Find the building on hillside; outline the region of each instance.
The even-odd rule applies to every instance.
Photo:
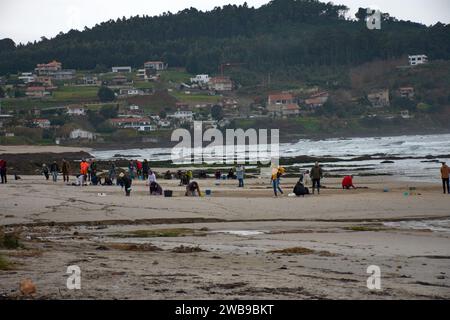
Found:
[[[31,86],[33,87],[28,87],[25,92],[26,96],[34,98],[41,98],[50,95],[50,92],[46,91],[46,88],[42,86]]]
[[[205,74],[200,74],[190,79],[191,83],[195,83],[201,85],[207,85],[209,83],[210,79],[209,75]]]
[[[99,85],[101,84],[97,77],[95,76],[89,75],[85,75],[82,80],[84,85],[89,86],[94,86]]]
[[[71,130],[69,137],[69,138],[73,140],[80,139],[94,140],[96,137],[97,136],[93,133],[85,130],[80,129],[76,129],[72,131]]]
[[[229,77],[225,76],[217,76],[219,77],[214,77],[210,79],[208,85],[210,90],[219,91],[232,91],[233,89],[233,83],[231,79]]]
[[[186,122],[192,122],[194,117],[193,112],[189,110],[179,110],[174,113],[175,114],[169,115],[168,114],[167,118],[175,119],[183,123]]]
[[[115,73],[131,73],[132,71],[132,70],[131,66],[116,66],[112,67],[112,72]]]
[[[412,55],[408,56],[410,66],[414,66],[428,63],[428,56],[423,54],[419,55]]]
[[[144,69],[152,69],[156,71],[160,71],[165,70],[167,69],[168,65],[161,61],[148,61],[144,63]]]
[[[165,119],[161,119],[157,121],[158,126],[161,128],[166,128],[164,129],[171,128],[172,124],[169,120]]]
[[[300,113],[300,109],[294,98],[292,94],[288,93],[281,93],[279,94],[272,94],[268,96],[267,106],[266,108],[268,112],[271,116],[278,117],[293,115],[297,115]]]
[[[53,79],[58,80],[70,80],[74,78],[76,74],[76,70],[72,69],[64,69],[66,70],[61,70],[56,72],[52,74]]]
[[[368,100],[369,100],[373,107],[387,107],[390,105],[389,90],[390,89],[383,89],[381,90],[377,90],[373,91],[367,95]]]
[[[147,78],[147,74],[146,69],[138,69],[136,73],[137,78],[138,78],[142,80],[146,80]]]
[[[144,91],[139,89],[133,88],[122,88],[124,89],[120,89],[119,94],[122,96],[129,96],[144,95]]]
[[[127,77],[126,77],[122,75],[118,75],[114,77],[111,82],[112,82],[113,85],[123,85],[127,83],[128,81]]]
[[[53,60],[53,61],[46,64],[37,64],[37,66],[35,69],[37,75],[42,76],[51,76],[55,73],[62,70],[62,63],[58,62],[55,60]]]
[[[156,130],[156,126],[151,124],[151,119],[147,117],[124,117],[122,118],[117,118],[111,119],[109,120],[111,124],[115,127],[123,129],[134,129],[138,131],[154,131]]]
[[[67,114],[73,116],[82,116],[86,115],[86,109],[82,106],[75,105],[73,106],[67,106]]]
[[[328,92],[319,92],[312,95],[307,99],[305,100],[305,104],[307,108],[312,109],[318,108],[323,106],[328,100],[329,99],[329,95]]]
[[[33,119],[32,123],[33,125],[33,126],[41,128],[46,129],[50,128],[51,125],[50,120],[46,119],[38,118],[40,119]]]
[[[410,99],[414,98],[415,92],[414,87],[400,87],[398,91],[400,97]]]
[[[17,78],[20,80],[25,84],[31,83],[35,81],[35,75],[33,73],[29,72],[23,72],[25,73],[21,73],[21,75]]]
[[[53,86],[52,78],[48,76],[37,76],[39,77],[35,77],[35,81],[34,82],[38,83],[45,87],[46,87],[57,88]]]

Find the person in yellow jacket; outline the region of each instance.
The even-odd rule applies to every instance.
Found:
[[[443,191],[445,195],[446,191],[447,189],[447,194],[450,194],[449,181],[450,172],[450,168],[447,166],[445,162],[443,162],[440,170],[441,174],[442,181],[443,185]]]
[[[282,194],[284,194],[280,186],[280,180],[281,176],[285,173],[285,169],[282,167],[278,167],[280,168],[274,168],[272,171],[271,181],[272,183],[273,188],[275,197],[278,197],[278,191]]]

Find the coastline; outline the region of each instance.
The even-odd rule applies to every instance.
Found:
[[[218,187],[213,179],[199,180],[202,190],[209,188],[213,191],[210,197],[195,198],[183,196],[184,190],[175,180],[159,180],[163,188],[173,190],[174,198],[150,197],[143,181],[135,181],[131,197],[126,198],[119,186],[99,186],[77,187],[44,181],[41,176],[27,176],[22,180],[6,185],[0,195],[2,210],[0,222],[7,230],[20,233],[24,249],[0,251],[14,266],[8,271],[0,271],[0,296],[12,300],[21,296],[14,290],[22,278],[30,278],[36,283],[38,290],[36,297],[43,299],[177,299],[185,297],[200,299],[250,299],[254,298],[281,299],[449,299],[450,233],[407,228],[403,225],[392,227],[384,224],[405,221],[449,220],[450,196],[441,194],[440,185],[424,183],[417,187],[416,195],[404,196],[411,184],[389,177],[358,177],[355,184],[368,189],[344,190],[339,189],[340,179],[325,179],[321,195],[302,198],[283,197],[275,199],[267,179],[247,179],[245,189],[236,189],[236,181],[224,181]],[[79,265],[83,276],[81,291],[69,291],[65,286],[67,265]],[[381,266],[382,274],[382,291],[371,291],[366,288],[367,275],[366,270],[369,265]],[[288,193],[297,179],[282,179],[282,187]]]

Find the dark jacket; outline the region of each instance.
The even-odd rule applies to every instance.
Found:
[[[323,176],[323,171],[321,167],[319,166],[315,166],[311,169],[310,174],[311,179],[313,179],[317,180],[322,178]]]
[[[70,168],[70,166],[68,162],[66,161],[62,163],[62,172],[67,174],[69,172]]]
[[[50,172],[57,172],[59,171],[59,167],[56,163],[52,163],[50,167]]]

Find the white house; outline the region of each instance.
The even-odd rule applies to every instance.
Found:
[[[29,72],[24,72],[26,73],[21,73],[21,75],[17,78],[22,81],[23,81],[23,83],[27,84],[35,81],[35,75],[33,73]]]
[[[131,66],[114,66],[116,67],[112,67],[112,72],[115,73],[131,73],[132,70]]]
[[[86,111],[84,107],[82,106],[68,106],[67,109],[67,113],[68,115],[77,116],[84,116],[86,113]]]
[[[120,95],[125,95],[129,96],[138,95],[143,95],[144,93],[144,91],[139,89],[131,88],[126,88],[124,89],[120,89]]]
[[[183,122],[192,122],[193,120],[193,112],[188,110],[179,110],[172,115],[168,115],[169,118],[177,119]]]
[[[424,64],[428,63],[428,59],[427,55],[421,54],[423,55],[411,55],[407,58],[409,58],[409,64],[412,66],[423,64]]]
[[[80,129],[76,129],[70,132],[70,139],[86,139],[91,140],[95,139],[95,134],[91,132]]]
[[[159,120],[158,122],[158,126],[162,128],[170,128],[171,126],[171,122],[168,120]]]
[[[190,79],[191,83],[194,83],[201,84],[205,85],[209,83],[210,79],[209,75],[205,74],[201,74],[197,75],[193,78]]]
[[[151,124],[151,122],[150,118],[137,116],[138,117],[121,117],[113,119],[110,119],[110,122],[113,126],[124,129],[134,129],[138,131],[154,131],[156,130],[156,126]]]
[[[144,68],[147,69],[152,69],[158,71],[167,69],[167,64],[161,61],[148,61],[144,63]]]

